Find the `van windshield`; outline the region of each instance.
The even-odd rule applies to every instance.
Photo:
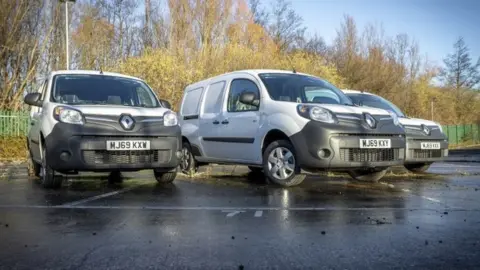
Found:
[[[379,96],[369,94],[353,93],[347,93],[346,95],[356,104],[363,106],[365,106],[383,109],[385,110],[394,112],[398,117],[406,117],[403,113],[399,108],[389,101]]]
[[[51,101],[64,104],[75,105],[91,104],[104,105],[116,105],[153,108],[160,107],[159,102],[148,85],[142,81],[123,77],[104,75],[72,74],[66,74],[64,75],[55,75],[53,82],[53,88],[51,96]]]
[[[349,98],[340,90],[326,81],[316,77],[298,74],[278,73],[264,73],[258,74],[267,89],[270,96],[273,100],[301,103],[312,103],[335,104],[354,106]]]

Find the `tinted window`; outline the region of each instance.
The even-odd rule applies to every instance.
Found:
[[[228,112],[254,111],[260,109],[256,106],[244,104],[239,101],[240,95],[245,91],[254,92],[259,100],[260,92],[256,84],[250,80],[246,79],[236,79],[231,82],[230,89],[228,99],[228,104],[227,106]]]
[[[381,97],[374,95],[367,94],[347,93],[347,95],[355,104],[359,104],[359,105],[377,108],[392,111],[398,115],[400,117],[404,117],[404,115],[400,109],[392,103],[385,99]]]
[[[201,87],[188,91],[187,91],[182,107],[182,115],[186,116],[191,115],[197,115],[198,113],[198,108],[200,99],[203,91],[203,87]]]
[[[332,104],[353,105],[350,99],[340,90],[326,81],[316,77],[297,74],[271,73],[264,73],[259,75],[267,90],[271,98],[278,101],[286,101],[300,103],[317,103]]]
[[[221,81],[223,82],[218,82],[210,85],[208,89],[204,99],[205,101],[203,111],[205,113],[216,113],[221,111],[222,110],[223,98],[224,89],[225,85],[225,81]]]
[[[54,79],[53,91],[51,97],[52,101],[65,104],[87,104],[110,105],[137,106],[140,107],[160,107],[159,103],[153,92],[147,84],[139,80],[115,76],[99,75],[70,74],[68,75],[56,75]]]

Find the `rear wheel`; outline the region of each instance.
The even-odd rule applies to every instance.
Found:
[[[305,175],[300,175],[300,168],[297,161],[295,151],[293,146],[288,140],[279,140],[273,142],[268,146],[263,154],[263,170],[268,180],[281,186],[288,187],[298,185],[303,182]]]
[[[54,170],[50,167],[50,163],[48,162],[46,153],[46,149],[45,146],[42,150],[42,162],[40,170],[41,182],[42,186],[45,188],[49,188],[53,189],[60,188],[62,184],[62,179],[60,175],[56,175]]]
[[[176,171],[170,172],[160,172],[154,171],[154,175],[158,183],[165,184],[173,182],[175,180],[177,173]]]
[[[356,170],[350,171],[348,172],[350,176],[356,180],[360,181],[369,182],[377,182],[382,178],[384,177],[387,171],[387,169],[385,169],[380,171],[362,170]]]
[[[406,164],[404,165],[407,170],[417,173],[423,173],[428,170],[431,164],[429,163],[415,163],[413,164]]]
[[[194,174],[197,170],[197,165],[194,157],[192,153],[190,144],[187,142],[183,142],[182,147],[182,157],[180,163],[180,168],[182,172],[183,173],[189,175]]]

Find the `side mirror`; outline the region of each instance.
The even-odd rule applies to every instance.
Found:
[[[168,101],[161,99],[159,100],[163,108],[164,107],[168,109],[171,109],[171,105]]]
[[[240,96],[239,101],[244,104],[248,105],[252,105],[258,107],[259,100],[257,98],[256,94],[253,92],[248,91],[244,91]]]
[[[27,94],[24,98],[24,103],[25,103],[32,106],[40,107],[42,106],[42,102],[40,101],[41,97],[41,93],[35,92],[36,93],[31,93]]]

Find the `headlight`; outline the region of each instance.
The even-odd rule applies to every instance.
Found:
[[[443,129],[441,124],[437,123],[436,123],[441,133],[443,133]]]
[[[83,116],[81,112],[72,108],[67,107],[63,106],[59,106],[54,109],[54,118],[58,121],[63,123],[84,125],[84,120]]]
[[[177,116],[174,112],[168,111],[163,115],[164,126],[174,126],[178,124],[178,120]]]
[[[388,112],[392,118],[395,125],[400,126],[399,120],[397,115],[392,111],[388,110]]]
[[[312,120],[327,123],[334,123],[336,122],[335,117],[332,112],[324,108],[317,106],[299,105],[297,108],[299,114],[304,117]]]

